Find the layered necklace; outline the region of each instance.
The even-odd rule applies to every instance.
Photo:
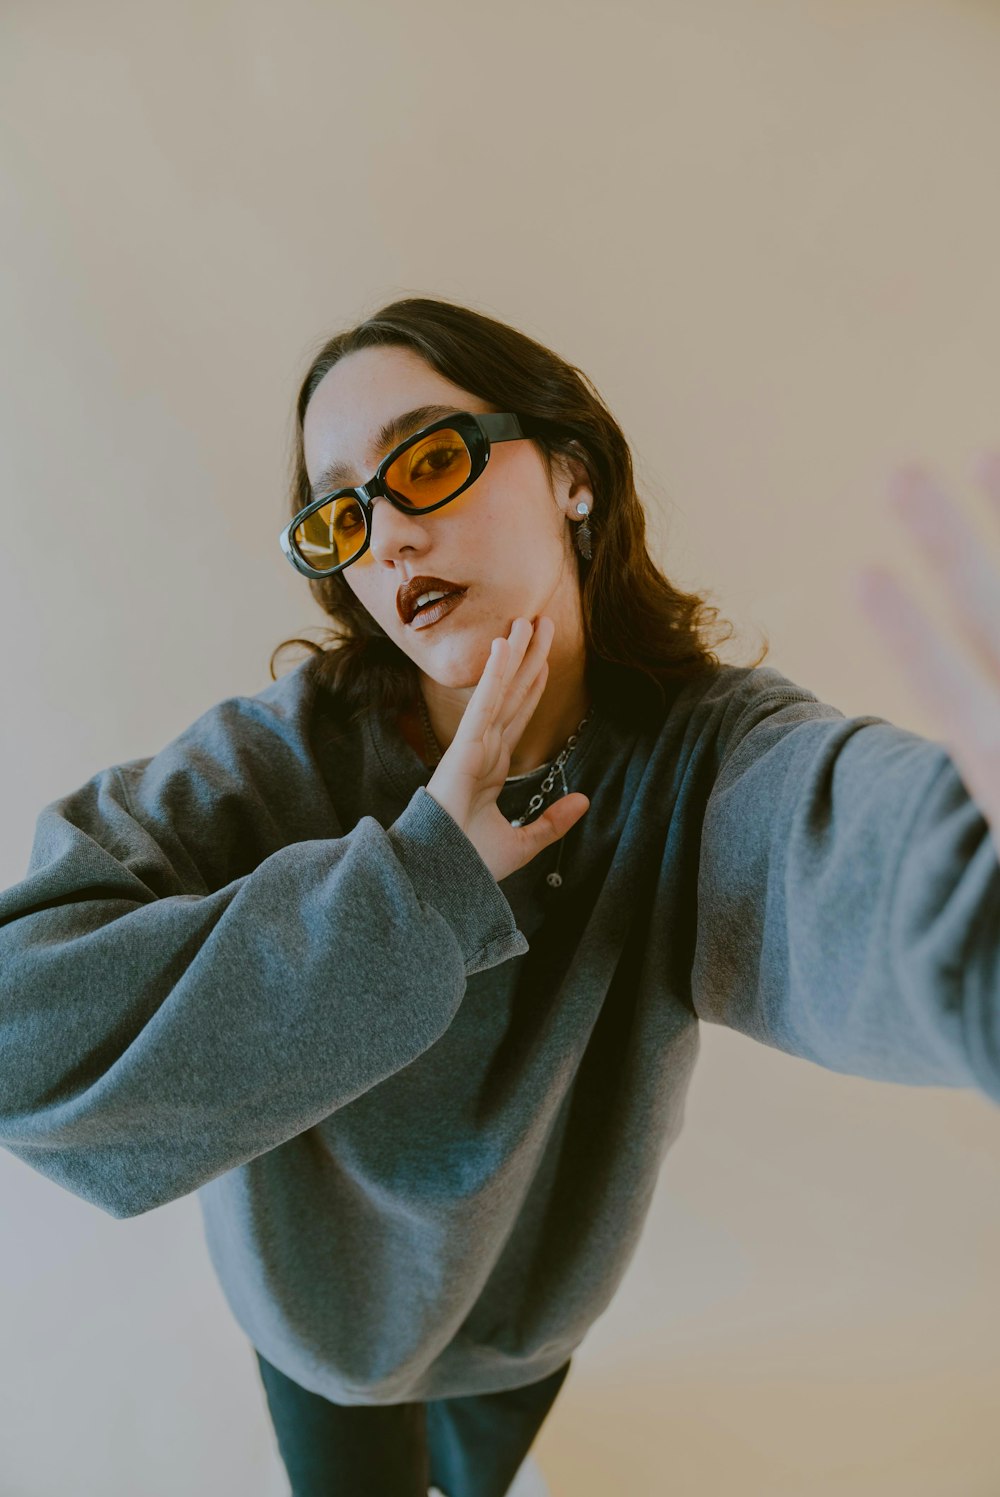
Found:
[[[510,824],[515,827],[523,826],[544,804],[555,784],[557,773],[561,779],[564,795],[569,793],[564,770],[564,766],[577,744],[580,735],[594,713],[592,706],[549,767],[548,773],[520,816],[512,820]],[[442,751],[433,731],[422,690],[418,692],[419,706],[428,754],[434,767],[440,762]],[[559,838],[556,869],[547,875],[546,882],[550,887],[557,888],[563,883],[559,872],[564,838]],[[522,776],[510,777],[516,780]]]

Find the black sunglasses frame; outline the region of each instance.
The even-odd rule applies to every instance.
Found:
[[[373,502],[376,497],[384,497],[397,509],[406,514],[426,514],[449,503],[472,484],[486,468],[492,443],[530,438],[552,428],[551,422],[512,413],[479,413],[459,412],[441,418],[421,429],[391,450],[381,462],[372,478],[362,485],[339,489],[316,499],[294,516],[282,531],[279,540],[283,552],[297,571],[309,578],[321,579],[337,574],[355,562],[369,549],[371,541]],[[397,500],[386,484],[385,476],[390,466],[407,448],[439,429],[453,429],[462,436],[471,457],[470,474],[453,494],[424,508],[416,509]],[[360,548],[346,561],[326,570],[315,569],[300,556],[292,541],[293,531],[316,510],[342,496],[354,496],[360,502],[365,520],[365,538]]]

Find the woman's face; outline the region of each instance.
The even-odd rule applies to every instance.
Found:
[[[582,463],[550,482],[542,456],[531,440],[494,444],[486,470],[452,502],[423,516],[401,513],[382,497],[375,499],[370,546],[363,556],[344,570],[345,581],[371,615],[426,676],[446,687],[474,689],[484,670],[494,637],[507,635],[516,617],[534,620],[543,613],[553,619],[555,632],[549,654],[550,677],[579,668],[584,651],[579,579],[567,516],[580,523],[575,507],[581,498],[594,508]],[[410,348],[390,346],[360,350],[343,357],[321,380],[307,407],[303,427],[305,463],[312,484],[328,465],[339,462],[351,470],[340,486],[368,481],[386,452],[374,449],[374,436],[382,424],[419,406],[436,403],[478,414],[495,410],[436,371]],[[462,603],[438,622],[421,630],[402,622],[397,609],[397,589],[416,574],[436,575],[468,590]]]

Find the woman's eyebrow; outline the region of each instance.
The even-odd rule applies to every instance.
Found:
[[[441,417],[459,413],[459,407],[437,404],[430,404],[415,408],[390,418],[378,431],[375,438],[375,451],[381,456],[422,427]],[[326,466],[311,486],[311,492],[315,497],[352,484],[353,471],[350,465],[336,462]]]

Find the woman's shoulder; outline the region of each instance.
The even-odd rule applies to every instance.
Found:
[[[795,699],[818,701],[816,694],[788,677],[772,665],[742,666],[721,663],[689,680],[678,683],[669,700],[669,711],[687,713],[697,709],[718,713],[742,712],[746,707],[770,699]]]
[[[255,693],[234,693],[213,703],[153,753],[120,762],[115,768],[130,784],[142,778],[148,786],[166,779],[204,779],[219,785],[226,783],[269,782],[290,772],[294,764],[302,767],[309,755],[317,688],[304,662]]]

